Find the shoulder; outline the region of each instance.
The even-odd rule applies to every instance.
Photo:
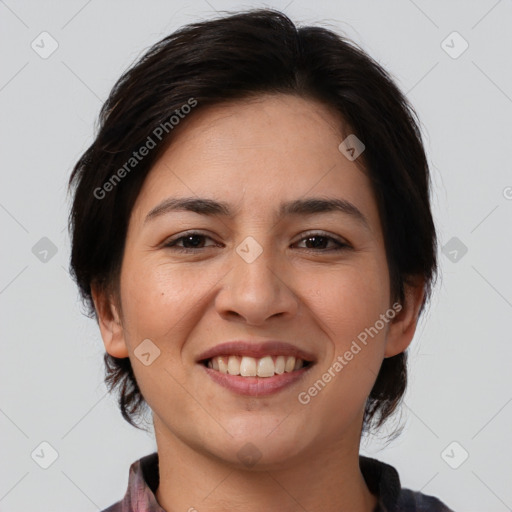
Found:
[[[158,505],[154,493],[158,487],[159,481],[158,453],[154,452],[135,461],[131,465],[129,470],[128,485],[124,497],[100,512],[135,512],[141,510],[148,512],[166,512]]]
[[[107,508],[101,511],[102,512],[123,512],[122,505],[122,500],[119,501],[111,505]]]
[[[360,468],[370,491],[379,498],[379,502],[375,512],[455,512],[436,497],[428,495],[402,487],[399,475],[396,469],[391,465],[379,460],[360,455]]]
[[[397,503],[397,512],[455,512],[439,499],[433,496],[424,494],[420,492],[404,488],[401,488]]]

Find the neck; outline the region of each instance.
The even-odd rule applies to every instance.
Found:
[[[331,445],[323,448],[315,447],[311,454],[303,454],[288,465],[269,470],[241,469],[205,453],[198,452],[155,424],[155,431],[159,456],[160,483],[155,495],[162,509],[170,511],[226,512],[234,510],[241,512],[258,512],[262,510],[278,510],[282,512],[294,512],[298,510],[319,511],[374,512],[378,499],[369,491],[359,467],[359,443],[355,445],[356,449],[348,449],[346,444],[341,441],[335,446]]]

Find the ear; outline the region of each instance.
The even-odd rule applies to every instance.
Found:
[[[390,322],[388,331],[384,358],[395,356],[405,351],[412,341],[417,326],[419,311],[425,295],[425,282],[423,277],[418,277],[410,280],[410,283],[404,283],[404,300],[401,308]]]
[[[129,354],[126,346],[124,332],[119,313],[111,296],[98,286],[91,286],[91,291],[98,319],[99,326],[106,352],[112,356],[119,358],[126,358]]]

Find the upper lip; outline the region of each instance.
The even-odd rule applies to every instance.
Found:
[[[246,356],[256,358],[261,358],[268,355],[273,356],[292,356],[310,362],[316,361],[314,355],[291,344],[283,341],[272,340],[261,342],[253,342],[240,340],[236,340],[219,344],[198,355],[197,362],[202,362],[217,356],[235,355],[240,356]]]

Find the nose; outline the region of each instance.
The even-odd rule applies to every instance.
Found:
[[[215,305],[219,314],[227,319],[243,319],[247,325],[262,325],[272,317],[292,318],[298,311],[298,299],[293,290],[293,282],[290,282],[291,274],[284,261],[272,255],[270,250],[263,249],[262,253],[253,261],[247,260],[234,250],[231,258],[232,262],[231,269],[224,278],[222,287],[216,297]]]

